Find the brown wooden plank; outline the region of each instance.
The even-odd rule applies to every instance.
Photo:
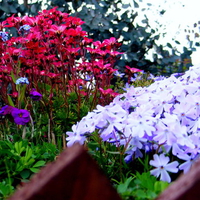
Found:
[[[49,164],[41,170],[38,174],[34,175],[30,182],[17,191],[14,195],[9,198],[9,200],[74,200],[121,200],[118,194],[109,181],[99,168],[97,164],[82,146],[77,144],[63,151],[59,157],[55,162]]]
[[[193,166],[189,172],[185,174],[180,176],[177,180],[168,187],[156,200],[199,200],[200,198],[200,160],[198,160]]]

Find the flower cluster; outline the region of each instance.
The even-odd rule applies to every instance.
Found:
[[[8,35],[6,32],[0,31],[0,35],[1,39],[3,42],[7,41],[9,36]]]
[[[17,85],[21,84],[21,85],[25,84],[29,84],[29,82],[27,78],[23,77],[22,77],[18,79],[17,78],[16,83]]]
[[[15,79],[18,79],[16,84],[28,84],[25,78],[17,78],[20,77],[28,77],[29,83],[27,90],[31,91],[33,87],[36,88],[38,92],[47,94],[46,88],[42,87],[46,83],[57,90],[57,95],[61,91],[63,92],[62,96],[66,99],[68,94],[66,93],[75,92],[84,95],[90,96],[95,91],[90,89],[85,92],[88,85],[95,83],[96,89],[100,88],[107,89],[110,87],[110,82],[116,69],[114,69],[115,62],[119,59],[121,53],[117,51],[121,45],[115,37],[101,41],[94,41],[88,37],[86,32],[82,30],[81,26],[84,22],[80,19],[61,12],[55,8],[48,10],[44,10],[34,17],[30,17],[26,16],[22,17],[11,16],[1,23],[1,29],[14,27],[18,33],[18,37],[8,37],[8,34],[4,32],[0,32],[0,51],[2,55],[0,63],[0,78],[1,76],[0,86],[2,89],[0,93],[4,102],[8,105],[7,94],[8,85],[12,82],[11,74],[13,73]],[[16,88],[11,84],[13,92],[16,92]],[[89,81],[86,77],[90,77]]]
[[[154,160],[150,160],[150,164],[156,168],[150,172],[157,177],[161,175],[161,180],[170,182],[171,179],[167,172],[177,173],[178,171],[183,170],[185,174],[190,168],[193,163],[199,157],[200,149],[200,85],[200,66],[193,66],[181,76],[174,74],[167,78],[156,79],[154,83],[147,87],[134,87],[132,86],[126,87],[126,93],[119,95],[108,105],[104,107],[99,105],[79,122],[72,127],[72,132],[67,132],[68,147],[76,142],[83,144],[93,132],[98,130],[99,135],[103,140],[114,144],[117,146],[124,146],[126,149],[126,155],[125,160],[127,161],[143,156],[143,153],[151,152],[154,156]],[[177,161],[169,164],[170,159],[169,154],[177,159]]]

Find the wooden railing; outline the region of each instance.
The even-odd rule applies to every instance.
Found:
[[[13,196],[10,197],[9,200],[122,200],[107,178],[101,171],[96,163],[83,147],[77,144],[62,152],[61,154],[55,162],[49,164],[45,167],[38,173],[34,175],[32,179],[21,188],[16,191]]]

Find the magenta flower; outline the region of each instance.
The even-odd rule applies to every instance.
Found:
[[[30,93],[30,98],[34,101],[38,101],[42,99],[42,94],[41,94],[34,89],[32,89],[32,91]]]
[[[11,114],[13,118],[15,123],[19,125],[26,125],[30,120],[30,115],[29,111],[22,109],[13,108],[13,111],[12,109]]]

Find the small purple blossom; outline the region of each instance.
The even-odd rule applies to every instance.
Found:
[[[19,28],[19,31],[29,31],[31,28],[31,26],[27,24],[24,25]]]
[[[163,154],[159,155],[156,154],[152,157],[154,157],[154,160],[150,160],[150,165],[154,166],[156,168],[152,170],[151,169],[150,173],[155,176],[158,177],[160,176],[160,180],[168,182],[168,183],[171,182],[171,179],[168,173],[168,172],[177,173],[178,171],[178,167],[176,167],[180,164],[176,161],[171,162],[173,163],[169,163],[169,157],[167,157]]]
[[[8,34],[5,32],[0,31],[0,36],[2,40],[2,41],[6,42],[8,39]]]
[[[184,171],[184,173],[187,173],[190,169],[193,164],[196,160],[196,157],[198,157],[194,154],[190,155],[186,154],[178,154],[177,157],[185,161],[185,162],[180,165],[179,168],[179,169]]]
[[[114,74],[116,77],[122,78],[125,74],[126,73],[120,73],[119,71],[115,71]]]
[[[40,101],[42,98],[42,94],[40,94],[40,93],[35,90],[37,89],[32,89],[32,91],[30,93],[30,98],[34,101]]]
[[[75,127],[76,128],[74,124],[72,127],[72,132],[69,131],[67,132],[66,133],[68,137],[67,138],[67,142],[68,140],[67,145],[68,147],[72,146],[74,143],[78,143],[82,145],[83,145],[86,138],[86,137],[81,135],[79,132],[74,132],[76,131]]]
[[[13,108],[11,112],[11,114],[13,118],[15,123],[19,125],[26,125],[30,120],[30,115],[29,111],[22,109]]]
[[[86,81],[91,81],[93,78],[94,77],[90,75],[86,75],[84,79]]]

